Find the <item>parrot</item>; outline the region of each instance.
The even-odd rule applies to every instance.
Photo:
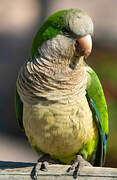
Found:
[[[108,114],[107,105],[102,86],[100,80],[95,72],[85,61],[92,51],[92,38],[94,31],[93,21],[87,13],[77,8],[72,8],[70,9],[60,10],[50,15],[40,27],[33,39],[32,45],[29,56],[19,70],[16,82],[15,95],[15,105],[16,117],[20,126],[24,130],[29,142],[34,150],[38,153],[39,157],[38,163],[41,163],[40,167],[47,168],[44,164],[48,158],[71,166],[70,170],[74,170],[74,167],[82,165],[103,166],[105,161],[108,132],[109,131],[108,124]],[[36,179],[36,172],[37,168],[36,164],[33,170],[33,179]]]

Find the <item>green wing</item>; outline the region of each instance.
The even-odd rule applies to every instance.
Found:
[[[96,123],[98,130],[99,137],[98,144],[95,154],[95,160],[94,165],[98,166],[102,166],[104,162],[106,153],[106,141],[108,133],[108,115],[107,106],[105,98],[102,87],[97,75],[96,74],[89,66],[85,65],[87,73],[87,77],[88,79],[86,91],[87,91],[87,99],[89,103],[89,105],[92,111],[94,119]]]
[[[93,100],[100,115],[101,121],[102,130],[103,130],[105,134],[108,134],[108,115],[107,106],[103,90],[100,82],[98,77],[94,71],[88,66],[86,64],[85,68],[86,66],[87,75],[88,79],[86,91],[87,91],[88,97],[92,99]]]
[[[23,129],[23,104],[17,91],[17,87],[15,90],[15,107],[16,117],[21,128]]]

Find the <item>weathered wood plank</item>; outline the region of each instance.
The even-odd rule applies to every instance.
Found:
[[[34,164],[32,163],[28,163],[10,162],[6,162],[0,161],[0,180],[31,180],[30,173]],[[115,179],[117,180],[117,168],[109,168],[91,167],[84,167],[86,168],[82,168],[79,172],[79,175],[77,179],[80,180],[115,180]],[[57,164],[55,165],[50,165],[48,166],[48,170],[47,172],[41,171],[39,172],[38,177],[39,180],[71,180],[76,178],[73,178],[73,172],[68,173],[67,170],[70,167],[67,165],[61,165]]]

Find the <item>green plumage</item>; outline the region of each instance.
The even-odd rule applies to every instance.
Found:
[[[45,22],[39,29],[39,30],[34,38],[32,45],[31,53],[31,57],[33,57],[37,55],[39,55],[38,50],[39,46],[40,47],[44,41],[51,39],[54,37],[59,33],[60,33],[60,29],[65,26],[67,26],[63,23],[63,19],[65,15],[68,10],[63,10],[61,11],[56,13],[50,16]]]
[[[91,161],[94,165],[98,166],[102,166],[104,162],[105,158],[106,150],[106,140],[108,132],[108,117],[107,106],[104,95],[102,87],[98,77],[96,74],[88,65],[84,64],[84,68],[86,69],[87,82],[86,89],[86,96],[88,103],[89,108],[91,111],[93,116],[94,126],[93,124],[95,134],[92,139],[90,139],[87,143],[83,143],[82,147],[76,152],[77,147],[73,146],[74,150],[73,154],[63,157],[64,156],[59,154],[62,152],[51,153],[53,158],[58,159],[67,164],[71,163],[72,160],[74,160],[77,153],[82,155],[86,160]],[[91,24],[89,17],[87,22],[85,18],[80,24],[77,31],[70,25],[69,18],[74,16],[80,19],[85,16],[87,16],[85,13],[78,9],[72,9],[68,10],[63,10],[56,13],[50,16],[40,28],[34,38],[32,45],[30,57],[31,57],[31,63],[35,62],[35,57],[41,58],[38,49],[46,42],[55,38],[59,35],[65,36],[74,40],[76,36],[81,37],[92,33],[91,29],[92,25],[89,28],[89,24]],[[26,124],[29,120],[27,117],[32,118],[34,113],[35,123],[41,122],[40,126],[48,129],[52,126],[53,130],[56,127],[62,129],[64,125],[63,123],[60,128],[56,121],[54,126],[54,121],[59,120],[58,116],[61,115],[60,108],[57,113],[57,109],[59,106],[59,102],[57,106],[56,100],[52,102],[48,101],[49,105],[48,106],[34,105],[34,106],[27,103],[22,103],[24,102],[20,100],[23,98],[16,87],[15,98],[15,102],[16,116],[18,120],[19,124],[21,128],[28,127],[29,129],[32,128],[30,123]],[[35,144],[33,140],[34,138],[29,134],[32,146],[39,154],[44,152],[39,146]],[[77,110],[74,105],[70,115],[72,119],[72,113],[74,116],[74,111],[76,111],[74,118],[76,118]],[[39,129],[45,138],[51,135],[42,133],[46,132],[45,129]],[[62,32],[62,28],[66,28],[67,27],[69,31],[69,35]],[[76,135],[75,132],[76,128],[75,126],[73,131],[74,135],[73,140]],[[45,99],[41,97],[40,101],[45,102],[46,98]],[[73,118],[74,123],[73,126],[78,121]],[[69,134],[68,130],[71,131],[71,129],[64,130]],[[63,138],[65,133],[61,131]],[[83,110],[80,104],[79,109]],[[50,83],[47,79],[45,83]],[[67,126],[66,121],[65,122],[65,129]],[[68,128],[71,128],[72,125],[69,125]],[[57,133],[52,130],[53,133],[56,133],[53,136]],[[69,108],[72,107],[71,103]],[[85,25],[83,27],[83,21]],[[43,75],[42,78],[45,80]],[[88,110],[89,114],[90,116],[90,112]],[[66,118],[68,115],[66,113]],[[35,130],[34,134],[37,132]],[[96,134],[97,130],[99,132]],[[58,139],[58,143],[59,141],[61,139]],[[32,76],[34,75],[33,71]],[[84,98],[85,105],[86,103]],[[32,69],[35,70],[31,66]],[[82,129],[81,131],[80,133],[82,133]],[[29,107],[29,113],[28,109]],[[30,113],[30,115],[27,114]],[[71,153],[71,147],[70,150]],[[63,118],[64,120],[64,115]]]
[[[62,34],[61,30],[63,27],[67,27],[69,26],[68,22],[64,20],[68,12],[73,12],[73,15],[77,10],[79,13],[80,14],[85,14],[84,12],[79,9],[71,9],[69,10],[62,10],[60,11],[55,13],[49,17],[39,29],[35,36],[33,40],[32,45],[30,56],[33,58],[34,56],[38,56],[39,54],[38,49],[42,44],[44,42],[55,37],[58,34]]]
[[[101,84],[97,75],[96,74],[90,67],[86,66],[88,75],[88,79],[87,88],[86,90],[89,98],[91,98],[95,103],[97,109],[100,115],[101,121],[102,130],[103,130],[105,134],[108,134],[108,115],[107,106],[105,98]]]

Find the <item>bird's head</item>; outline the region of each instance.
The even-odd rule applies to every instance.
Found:
[[[78,57],[85,56],[83,57],[87,58],[91,52],[92,48],[92,41],[91,36],[93,33],[93,23],[90,17],[84,12],[79,9],[67,9],[69,10],[65,10],[59,11],[50,16],[44,23],[40,28],[35,37],[33,43],[32,47],[31,54],[32,57],[40,55],[39,54],[39,50],[42,46],[42,53],[46,51],[51,54],[52,57],[55,58],[58,56],[65,57],[68,59],[72,58],[73,56]]]

